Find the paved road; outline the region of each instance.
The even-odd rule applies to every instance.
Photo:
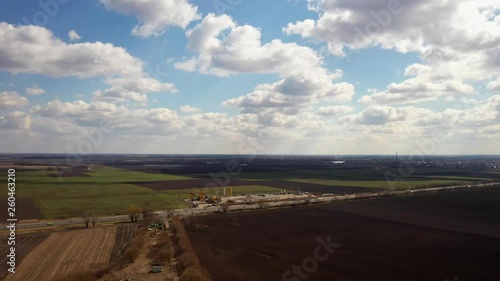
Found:
[[[97,222],[121,221],[123,221],[129,220],[129,219],[127,215],[120,215],[118,216],[111,216],[101,217],[97,218]],[[51,223],[55,226],[59,226],[75,224],[83,224],[85,220],[81,219],[73,219],[71,220],[61,220],[53,221],[49,222]],[[16,224],[17,229],[42,227],[47,226],[48,222],[37,222],[33,223],[24,223]]]
[[[308,198],[311,202],[329,202],[366,198],[372,198],[389,194],[398,195],[408,195],[416,193],[429,192],[467,188],[474,188],[491,186],[500,184],[499,182],[490,183],[474,184],[466,186],[455,186],[437,187],[421,189],[415,189],[403,191],[397,191],[397,193],[391,193],[391,191],[384,191],[377,193],[361,193],[345,195],[341,195],[319,196]],[[199,208],[195,209],[191,208],[187,209],[178,209],[173,211],[175,215],[185,216],[216,213],[220,211],[220,206],[209,206],[203,209]],[[301,198],[274,202],[268,202],[266,206],[271,207],[289,206],[293,204],[300,204],[305,202],[306,198]],[[120,215],[116,216],[107,216],[97,218],[97,222],[122,221],[128,221],[129,217],[126,215]],[[230,211],[239,210],[254,210],[262,208],[258,204],[242,205],[231,205],[228,210]],[[55,226],[59,226],[84,223],[84,219],[74,219],[72,220],[60,220],[50,222]],[[41,227],[47,226],[48,222],[37,222],[33,223],[24,223],[16,224],[17,228],[21,229]],[[165,218],[169,214],[167,210],[154,212],[160,217]]]

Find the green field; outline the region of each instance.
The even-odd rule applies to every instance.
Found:
[[[424,181],[428,179],[473,180],[488,180],[497,177],[495,173],[488,171],[476,171],[468,169],[427,168],[418,168],[413,171],[406,177],[403,176],[406,171],[401,172],[397,169],[379,169],[372,168],[368,169],[347,169],[325,170],[305,170],[289,171],[267,172],[262,172],[258,173],[254,172],[242,173],[236,176],[236,178],[255,181],[274,180],[282,180],[286,181],[296,179],[327,179],[349,181],[386,181],[386,173],[398,175],[406,180],[419,180]]]
[[[38,184],[43,183],[53,183],[80,184],[87,183],[91,184],[114,183],[134,182],[155,181],[168,181],[193,179],[188,177],[173,175],[157,174],[153,174],[136,171],[127,170],[110,167],[104,167],[91,171],[85,172],[86,177],[65,177],[63,172],[63,177],[49,176],[46,170],[30,170],[28,171],[18,170],[16,176],[24,183],[34,183]]]
[[[241,186],[233,186],[233,195],[244,194],[248,194],[269,193],[274,193],[279,192],[283,189],[273,187],[258,185],[243,185]],[[197,193],[200,189],[185,189],[181,190],[169,190],[161,191],[161,193],[168,194],[174,194],[180,196],[180,198],[187,198],[190,192]],[[210,195],[215,195],[222,196],[223,192],[223,188],[221,187],[219,188],[209,188],[204,190],[205,194]]]
[[[245,186],[237,186],[233,187],[233,194],[236,195],[246,194],[267,193],[274,193],[279,192],[282,190],[281,189],[273,187],[264,186],[258,185],[249,185]]]
[[[81,198],[45,198],[36,200],[45,219],[72,217],[77,217],[86,212],[91,212],[100,215],[112,215],[123,214],[127,206],[134,205],[138,205],[149,210],[157,210],[171,208],[182,208],[185,206],[177,200],[175,195],[171,194],[160,194],[121,195],[119,196],[104,196],[89,198],[85,197]]]
[[[370,188],[393,189],[411,188],[463,184],[492,180],[499,177],[493,173],[485,171],[476,171],[467,169],[427,168],[419,168],[408,174],[400,173],[399,169],[370,169],[347,169],[325,170],[306,170],[275,172],[249,173],[241,173],[238,178],[257,182],[261,181],[274,180],[315,184],[327,186],[348,187],[365,187]]]
[[[167,193],[159,192],[143,187],[132,184],[132,182],[147,181],[167,181],[191,179],[187,177],[161,174],[151,174],[108,167],[104,167],[84,173],[88,176],[70,177],[59,177],[50,176],[46,170],[16,170],[16,194],[17,198],[31,199],[39,209],[45,219],[62,218],[80,216],[87,212],[99,215],[106,215],[123,214],[126,208],[131,205],[137,205],[152,210],[157,210],[171,208],[181,208],[186,207],[178,199],[186,196],[184,191],[171,191]],[[7,194],[1,194],[1,199],[5,198]]]
[[[187,206],[182,201],[189,196],[189,190],[170,190],[158,191],[133,184],[135,182],[187,180],[192,178],[184,176],[157,174],[153,174],[108,167],[104,167],[91,171],[85,171],[85,176],[60,178],[49,175],[46,170],[17,170],[16,175],[16,197],[21,198],[31,199],[41,212],[44,218],[49,219],[81,216],[85,211],[99,215],[108,215],[123,214],[125,209],[131,205],[137,205],[150,210],[161,210],[169,208],[182,208]],[[304,170],[280,172],[240,173],[236,178],[254,181],[256,185],[233,186],[233,194],[248,194],[277,192],[282,189],[267,186],[259,185],[259,181],[273,180],[288,181],[293,187],[293,182],[308,183],[329,186],[382,188],[410,188],[428,186],[460,184],[489,180],[499,177],[496,173],[467,170],[426,168],[416,170],[411,176],[391,182],[387,181],[385,174],[387,170],[379,169]],[[206,190],[206,193],[216,195],[218,190]],[[398,171],[394,169],[389,171],[397,175]],[[7,195],[2,193],[0,198],[5,199]],[[218,195],[222,195],[222,189],[218,191]]]
[[[394,188],[398,189],[407,188],[426,187],[452,185],[469,183],[476,182],[472,180],[439,179],[417,180],[387,181],[350,181],[342,180],[320,179],[291,179],[288,181],[294,182],[307,183],[318,184],[328,186],[356,187],[364,187],[386,189]]]
[[[98,170],[86,172],[88,176],[80,177],[63,177],[61,181],[56,177],[49,176],[46,170],[16,170],[16,194],[17,198],[31,199],[41,212],[45,219],[77,217],[87,212],[99,215],[108,215],[123,214],[126,208],[131,205],[137,205],[150,210],[161,210],[175,208],[183,208],[187,207],[182,201],[189,196],[189,190],[172,190],[158,191],[132,184],[134,182],[184,180],[191,178],[182,176],[159,174],[151,174],[108,167],[104,167]],[[241,194],[275,192],[280,191],[277,188],[256,185],[252,186],[240,186],[233,189],[234,194]],[[7,195],[2,193],[0,198],[5,199]]]

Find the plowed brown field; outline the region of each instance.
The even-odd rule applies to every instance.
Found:
[[[245,280],[250,281],[300,280],[315,281],[349,281],[353,280],[388,281],[439,281],[448,280],[471,281],[500,281],[500,187],[430,193],[406,197],[394,197],[273,210],[253,212],[221,214],[202,217],[205,227],[195,226],[199,218],[190,219],[186,228],[201,262],[211,274],[212,280],[223,281]],[[314,259],[317,249],[332,255]],[[324,247],[326,241],[341,245],[336,249],[332,246]]]
[[[40,211],[33,201],[32,199],[24,198],[16,198],[16,218],[19,220],[42,219],[44,219]],[[5,222],[8,217],[8,213],[2,211],[0,214],[0,221]],[[7,200],[1,200],[1,204],[5,206],[7,205]]]
[[[64,232],[59,232],[51,234],[45,241],[40,244],[27,255],[16,269],[16,274],[8,276],[7,280],[37,281],[50,280],[57,277],[63,276],[74,271],[94,269],[99,269],[108,265],[115,242],[117,231],[117,227],[108,227],[106,228],[101,228]]]
[[[38,245],[50,235],[46,232],[40,232],[42,233],[18,234],[16,237],[16,262],[19,264],[22,260],[25,257]],[[8,259],[7,256],[10,247],[7,242],[7,239],[2,239],[2,244],[0,248],[0,253],[3,255],[0,259],[0,263],[2,266],[0,272],[0,280],[5,277],[8,273],[6,264]],[[6,237],[6,235],[3,236]]]

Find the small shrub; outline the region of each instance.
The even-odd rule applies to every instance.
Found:
[[[104,276],[107,272],[107,269],[100,269],[102,270],[90,271],[92,270],[82,271],[77,271],[67,274],[64,276],[57,278],[51,280],[53,281],[94,281],[99,279]]]
[[[196,281],[200,280],[205,281],[210,281],[206,272],[199,262],[198,258],[185,229],[184,222],[180,218],[176,217],[173,221],[174,225],[176,225],[177,232],[176,234],[177,242],[175,245],[175,251],[178,258],[177,271],[181,274],[180,279],[182,281]]]
[[[174,253],[172,251],[172,243],[169,236],[167,232],[163,232],[159,238],[158,242],[155,247],[152,247],[149,253],[149,257],[151,260],[153,264],[165,264],[171,258]]]
[[[131,240],[130,244],[125,253],[126,257],[129,262],[133,262],[136,259],[144,245],[145,241],[145,231],[143,230],[138,232],[136,236]]]

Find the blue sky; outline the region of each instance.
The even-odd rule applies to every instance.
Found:
[[[220,106],[220,102],[236,95],[242,95],[251,91],[256,84],[272,81],[276,79],[275,75],[244,74],[222,79],[201,74],[178,71],[166,60],[171,59],[176,60],[193,54],[186,48],[187,40],[184,29],[172,28],[160,36],[145,39],[131,36],[129,31],[138,23],[134,17],[124,17],[112,11],[107,11],[99,1],[71,1],[67,4],[59,6],[60,12],[46,20],[42,16],[39,20],[34,14],[45,9],[35,1],[30,4],[10,0],[9,9],[0,11],[1,20],[14,24],[24,24],[26,18],[31,24],[40,23],[64,41],[70,42],[66,34],[71,30],[77,30],[83,41],[93,42],[97,41],[108,42],[126,48],[130,54],[143,60],[147,65],[146,70],[161,80],[174,80],[180,92],[185,93],[178,95],[155,95],[158,102],[148,106],[181,106],[185,104],[192,104],[193,100],[201,100],[194,105],[208,111],[219,111],[228,109]],[[249,24],[262,29],[262,42],[268,42],[274,39],[280,39],[286,42],[296,41],[320,51],[324,44],[294,36],[289,37],[281,31],[288,23],[314,16],[308,9],[305,0],[295,4],[285,1],[277,1],[271,4],[260,1],[194,1],[202,14],[227,12],[240,24]],[[356,91],[358,95],[366,94],[367,88],[383,88],[392,81],[403,78],[401,71],[408,65],[419,61],[418,55],[402,55],[397,53],[375,48],[362,52],[354,51],[345,58],[330,57],[325,60],[328,67],[334,69],[339,68],[347,72],[343,80],[350,83],[361,83]],[[5,82],[11,80],[15,85],[13,89],[20,92],[34,84],[44,88],[49,94],[38,97],[34,101],[42,103],[55,99],[72,102],[77,94],[82,94],[85,100],[91,100],[91,93],[102,86],[99,79],[85,80],[67,78],[59,79],[56,84],[52,78],[41,75],[11,75],[2,72],[0,78]],[[192,22],[189,26],[194,26],[197,22]],[[67,94],[73,92],[73,96]]]
[[[111,120],[117,129],[97,144],[93,144],[91,152],[205,153],[240,153],[238,148],[242,142],[258,141],[262,132],[273,134],[275,142],[258,148],[258,153],[305,153],[326,154],[403,152],[433,154],[498,153],[500,65],[498,61],[500,34],[499,1],[451,1],[441,8],[429,0],[374,0],[368,6],[359,0],[260,1],[234,0],[82,1],[70,0],[22,1],[7,0],[0,12],[0,33],[4,42],[0,47],[0,124],[4,135],[2,148],[15,144],[17,152],[65,152],[67,146],[84,139],[84,132],[99,130],[99,120]],[[418,147],[431,140],[436,148],[429,152]],[[446,145],[434,138],[435,133],[446,134]],[[465,150],[464,144],[475,144],[473,150]],[[364,32],[361,42],[357,36],[358,30]]]

